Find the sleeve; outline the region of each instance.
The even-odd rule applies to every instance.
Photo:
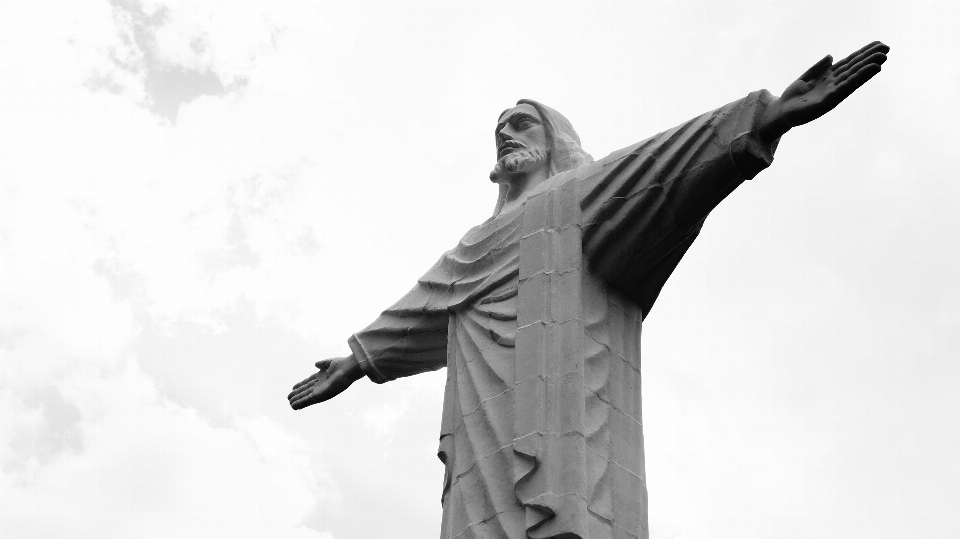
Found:
[[[348,343],[365,374],[375,383],[384,383],[398,378],[440,369],[446,366],[447,334],[449,315],[445,307],[432,305],[430,290],[423,283],[419,283],[399,301],[380,315],[372,324],[349,338]]]
[[[742,182],[750,179],[771,164],[778,140],[765,143],[758,135],[758,124],[766,105],[775,98],[766,90],[762,90],[613,154],[602,160],[594,173],[581,180],[580,192],[583,223],[583,250],[593,269],[610,284],[639,304],[645,318],[664,284],[698,234],[707,215]]]

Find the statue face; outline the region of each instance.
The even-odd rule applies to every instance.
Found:
[[[535,107],[529,104],[522,104],[504,112],[501,116],[496,129],[497,155],[497,163],[490,175],[491,181],[501,184],[524,178],[530,178],[531,174],[546,173],[549,163],[549,151],[546,131],[540,116]]]
[[[540,116],[535,107],[529,104],[521,104],[504,112],[499,119],[496,131],[497,155],[498,161],[513,153],[521,152],[524,150],[543,155],[548,153],[546,133]]]

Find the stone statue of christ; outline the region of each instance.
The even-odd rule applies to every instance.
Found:
[[[413,289],[348,341],[352,355],[316,362],[317,372],[294,386],[288,398],[294,410],[327,401],[364,376],[377,383],[448,367],[438,456],[445,466],[441,538],[459,538],[648,538],[647,503],[641,411],[640,328],[667,279],[697,236],[711,210],[740,185],[770,165],[781,135],[826,113],[880,71],[890,47],[875,41],[835,64],[828,54],[789,85],[778,99],[763,89],[596,161],[582,149],[579,137],[563,115],[537,101],[523,100],[500,115],[495,131],[497,163],[489,178],[500,186],[494,216],[472,229],[421,278]]]

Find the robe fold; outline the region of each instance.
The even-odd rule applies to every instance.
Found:
[[[367,376],[377,384],[447,366],[447,377],[438,455],[445,465],[441,538],[576,538],[648,538],[641,404],[640,341],[642,323],[667,279],[698,234],[708,213],[739,185],[770,165],[777,141],[765,142],[757,134],[758,121],[772,97],[765,89],[591,163],[558,173],[536,187],[520,208],[494,217],[471,230],[421,278],[415,287],[365,329],[351,337],[348,343]]]

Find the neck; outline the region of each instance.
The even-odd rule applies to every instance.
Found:
[[[546,165],[533,171],[513,176],[500,185],[500,199],[496,215],[512,211],[521,205],[529,195],[539,184],[548,179],[548,175]]]

